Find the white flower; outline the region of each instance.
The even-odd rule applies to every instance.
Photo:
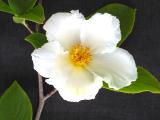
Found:
[[[32,54],[33,64],[34,62],[34,68],[38,73],[44,77],[49,78],[45,81],[49,84],[54,86],[58,90],[60,94],[64,99],[68,101],[77,102],[81,100],[85,100],[94,99],[99,90],[102,86],[104,80],[107,84],[108,82],[109,87],[117,90],[126,86],[130,85],[132,81],[135,81],[137,77],[137,69],[132,55],[125,50],[120,48],[116,47],[117,43],[121,40],[121,34],[119,20],[115,17],[107,13],[103,14],[98,13],[92,16],[89,20],[85,20],[83,15],[77,11],[71,11],[71,13],[57,13],[52,15],[49,20],[45,23],[44,27],[49,42],[40,48],[35,50]]]

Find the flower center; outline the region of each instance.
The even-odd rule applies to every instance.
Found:
[[[89,64],[89,63],[92,59],[91,53],[89,48],[81,45],[79,44],[72,46],[70,50],[69,51],[69,57],[72,63],[77,66],[83,66],[87,64]]]

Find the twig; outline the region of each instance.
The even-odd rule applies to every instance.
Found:
[[[31,33],[34,33],[27,23],[26,22],[23,24],[27,30]]]
[[[57,90],[55,89],[53,90],[45,96],[43,90],[43,80],[41,75],[39,73],[38,76],[38,83],[39,97],[39,101],[38,108],[36,113],[35,120],[40,120],[40,118],[44,105],[48,98],[49,98],[57,92]],[[34,33],[31,29],[29,25],[26,23],[24,25],[30,33]]]
[[[40,25],[38,24],[36,24],[35,29],[36,32],[38,32],[40,27]]]
[[[44,97],[43,93],[44,95],[43,90],[43,81],[42,77],[38,74],[38,82],[39,96],[39,102],[37,111],[36,115],[35,120],[39,120],[40,118],[40,116],[42,112],[42,110],[44,106],[44,99],[43,101]]]
[[[39,100],[39,103],[36,115],[35,120],[40,120],[40,117],[44,106],[45,102],[41,100],[40,102]]]
[[[38,74],[38,83],[39,93],[39,97],[40,101],[43,100],[44,95],[42,94],[44,94],[43,91],[43,80],[40,74]]]
[[[38,108],[36,113],[35,120],[40,120],[40,118],[44,105],[48,98],[49,98],[57,92],[57,90],[55,89],[53,90],[45,96],[43,90],[43,80],[41,75],[39,73],[38,76],[38,82],[39,96],[39,101]],[[34,33],[28,24],[26,22],[22,25],[26,26],[24,27],[28,29],[27,30],[31,33]],[[39,24],[36,24],[36,32],[40,31],[39,30]],[[39,0],[39,4],[42,4],[42,0]]]
[[[45,96],[44,97],[44,101],[46,101],[46,100],[57,92],[56,88],[55,90],[52,91]]]
[[[52,95],[56,93],[57,90],[55,90],[57,89],[53,90],[45,96],[44,97],[43,88],[43,81],[42,77],[38,74],[38,80],[39,94],[39,103],[37,111],[35,118],[35,120],[40,120],[40,117],[45,103],[47,99],[51,97]]]
[[[43,81],[42,76],[38,74],[38,81],[39,95],[39,102],[37,112],[35,118],[35,120],[40,120],[40,117],[45,103],[48,98],[49,98],[56,93],[57,90],[55,90],[57,89],[53,90],[45,96],[43,90]],[[35,28],[36,32],[40,31],[39,30],[40,25],[38,24],[37,23]],[[39,0],[39,4],[42,4],[42,0]]]

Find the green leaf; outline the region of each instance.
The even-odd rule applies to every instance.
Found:
[[[134,9],[125,5],[117,3],[112,3],[114,4],[110,4],[103,7],[96,11],[96,12],[103,13],[109,13],[117,17],[120,21],[120,25],[122,36],[122,38],[118,45],[119,46],[120,46],[132,31],[134,25],[135,19],[136,9]]]
[[[117,90],[117,92],[130,93],[135,93],[148,92],[146,91],[153,93],[160,93],[160,83],[150,72],[143,68],[142,67],[138,67],[138,79],[129,86],[123,88],[119,90]],[[110,88],[109,88],[107,84],[108,83],[104,83],[103,87],[110,90],[114,90]],[[114,91],[116,91],[115,89]]]
[[[43,23],[45,19],[44,11],[43,6],[39,4],[40,5],[38,5],[35,7],[31,9],[26,13],[22,15],[19,15],[19,17],[23,18],[30,21],[35,22],[39,24],[43,24]]]
[[[43,44],[48,42],[46,36],[44,34],[40,33],[34,33],[30,35],[25,38],[25,40],[31,44],[33,44],[31,45],[35,48],[40,48]]]
[[[35,4],[37,0],[8,0],[9,5],[12,10],[13,10],[16,15],[20,15],[23,14],[32,8],[33,8],[33,7]]]
[[[0,1],[0,11],[5,12],[12,14],[13,14],[13,12],[7,4],[1,0]]]
[[[24,91],[19,85],[17,82],[14,82],[6,91],[0,99],[0,120],[32,120],[32,106],[30,101],[27,95]]]
[[[18,17],[14,16],[13,17],[13,21],[18,24],[23,24],[24,26],[25,22],[25,19],[23,18]]]

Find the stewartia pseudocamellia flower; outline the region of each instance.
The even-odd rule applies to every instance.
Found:
[[[120,24],[118,19],[110,14],[106,13],[104,14],[98,13],[92,16],[90,19],[86,20],[82,14],[77,11],[71,11],[71,13],[62,12],[53,14],[45,24],[44,28],[46,31],[46,35],[49,42],[45,44],[40,48],[35,50],[32,54],[32,57],[34,65],[34,69],[42,76],[47,78],[46,81],[49,84],[54,86],[58,90],[60,94],[64,99],[68,101],[77,102],[81,100],[85,100],[94,99],[99,90],[103,86],[103,81],[108,83],[109,87],[117,90],[131,84],[131,82],[137,80],[137,70],[135,62],[131,54],[126,51],[126,50],[116,47],[117,43],[121,40]]]

